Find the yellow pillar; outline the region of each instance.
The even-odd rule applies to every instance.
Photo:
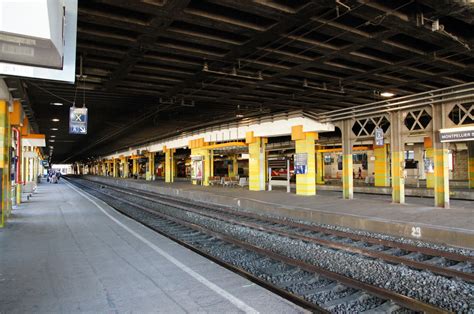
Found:
[[[472,141],[468,143],[468,164],[469,182],[469,187],[470,189],[474,189],[474,141],[473,143]]]
[[[212,154],[210,149],[208,149],[209,143],[204,142],[204,138],[199,139],[191,140],[188,145],[191,149],[191,156],[201,156],[203,164],[202,175],[202,185],[207,186],[209,185],[209,178],[211,175],[211,167],[212,169],[211,162],[213,161]],[[197,184],[197,180],[192,180],[192,184]]]
[[[228,167],[228,176],[230,177],[234,177],[238,175],[238,162],[237,155],[232,155],[230,158],[230,159],[232,163],[232,168],[229,164]]]
[[[9,200],[10,198],[10,189],[11,189],[9,157],[9,153],[11,142],[7,139],[9,139],[10,126],[9,125],[9,117],[8,104],[5,100],[0,100],[0,168],[1,188],[2,188],[0,196],[1,197],[0,204],[1,208],[0,219],[0,227],[4,226],[6,218],[9,214],[11,209],[9,206],[11,205]]]
[[[134,176],[138,175],[138,161],[137,157],[136,157],[132,159],[132,176]]]
[[[404,169],[404,145],[402,140],[401,133],[402,116],[400,112],[395,112],[391,114],[391,147],[390,145],[391,153],[391,164],[392,186],[392,202],[401,204],[405,203],[405,194]]]
[[[114,159],[112,161],[113,165],[112,163],[113,171],[113,176],[114,178],[118,177],[118,168],[117,161],[118,160]]]
[[[209,150],[210,167],[209,177],[210,176],[214,176],[214,152],[213,150]],[[211,146],[214,143],[210,143]]]
[[[167,149],[166,147],[162,147],[165,153],[165,181],[166,183],[170,183],[174,182],[174,155],[175,149]]]
[[[123,157],[122,156],[121,161],[123,168],[122,177],[124,178],[128,178],[129,172],[129,168],[128,159],[127,157]]]
[[[321,185],[325,184],[324,177],[324,158],[323,153],[316,150],[316,184],[320,184]],[[320,146],[318,146],[318,149],[320,149]]]
[[[306,173],[302,174],[296,174],[296,195],[316,195],[316,174],[315,151],[315,141],[318,135],[314,132],[303,132],[303,126],[292,126],[292,138],[295,142],[295,172],[296,168],[297,158],[306,159]]]
[[[434,174],[434,170],[433,168],[433,172],[426,172],[426,187],[429,188],[434,188],[434,184],[435,178]],[[426,160],[429,160],[433,165],[434,167],[434,159],[433,148],[426,148],[425,152]]]
[[[434,165],[434,188],[435,202],[435,206],[440,207],[449,208],[449,178],[448,155],[448,149],[444,147],[440,148],[433,149]],[[439,146],[445,146],[444,144]]]
[[[424,139],[425,157],[425,161],[423,162],[430,162],[431,166],[424,165],[426,170],[428,167],[428,171],[425,171],[426,183],[426,187],[429,188],[434,188],[434,170],[432,166],[434,165],[433,145],[431,137],[425,137]]]
[[[342,180],[343,186],[343,199],[353,199],[353,158],[352,149],[351,128],[352,120],[344,120],[342,123],[342,143],[343,165],[343,176]]]
[[[375,179],[375,186],[383,187],[387,187],[390,185],[389,174],[388,150],[388,145],[384,144],[383,146],[374,146],[374,153],[375,161],[374,165]]]
[[[253,132],[246,132],[246,142],[249,146],[249,190],[256,191],[260,191],[265,190],[266,186],[265,174],[267,171],[265,167],[266,161],[266,156],[265,147],[267,142],[267,138],[254,137]]]
[[[392,174],[392,200],[394,203],[398,203],[402,204],[405,203],[405,190],[402,164],[404,163],[404,151],[393,151],[391,154],[391,158],[392,166],[391,170]]]
[[[154,175],[155,171],[155,153],[153,152],[149,152],[148,155],[148,164],[146,176],[146,180],[150,181],[153,180]]]
[[[434,186],[435,206],[437,207],[450,208],[449,183],[448,149],[447,144],[440,141],[439,134],[439,130],[445,127],[444,123],[447,116],[447,112],[445,104],[439,104],[432,107],[433,111],[432,114],[433,118],[432,123],[433,127],[432,142],[434,170]]]

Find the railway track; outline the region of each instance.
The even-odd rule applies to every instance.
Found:
[[[403,264],[414,269],[426,270],[443,276],[457,278],[466,282],[473,282],[472,265],[473,258],[469,256],[401,243],[377,239],[301,223],[262,216],[215,206],[206,205],[168,197],[138,190],[126,189],[77,179],[72,181],[93,194],[105,200],[122,212],[185,245],[250,278],[256,282],[305,307],[314,311],[343,312],[347,311],[368,312],[402,312],[409,311],[442,312],[446,310],[423,300],[353,278],[314,264],[306,260],[293,257],[268,247],[263,247],[208,226],[217,222],[223,225],[242,228],[314,245],[324,248],[364,257],[370,260],[375,259],[394,264]],[[179,209],[181,214],[195,217],[177,217],[173,210]],[[162,222],[155,227],[156,220]],[[150,216],[140,217],[145,213]],[[459,310],[457,307],[448,310]]]

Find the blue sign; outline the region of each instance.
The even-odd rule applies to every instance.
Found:
[[[69,131],[70,134],[79,134],[83,135],[87,134],[88,111],[88,109],[86,108],[81,108],[71,107],[70,110]]]
[[[306,174],[307,172],[307,170],[306,165],[295,165],[294,171],[295,169],[295,174]]]
[[[383,129],[379,127],[376,128],[374,133],[375,137],[375,145],[378,146],[383,146],[384,144],[384,136]]]

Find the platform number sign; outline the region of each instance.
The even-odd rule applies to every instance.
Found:
[[[383,129],[379,127],[376,128],[374,133],[375,137],[375,145],[378,146],[383,146],[384,144],[384,136]]]
[[[71,107],[70,110],[69,131],[70,134],[77,134],[86,135],[87,133],[88,112],[88,108],[81,108]]]

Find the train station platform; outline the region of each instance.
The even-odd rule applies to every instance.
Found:
[[[98,313],[127,312],[148,313],[152,312],[167,313],[211,312],[218,313],[256,312],[267,313],[295,313],[303,310],[259,286],[187,249],[122,215],[104,203],[80,191],[63,180],[60,184],[40,184],[31,199],[14,210],[7,226],[0,230],[0,313],[72,313],[81,312]]]
[[[341,192],[317,189],[317,196],[299,196],[281,189],[255,192],[244,188],[228,188],[212,186],[207,187],[203,186],[193,185],[189,182],[176,182],[169,184],[159,181],[151,181],[115,178],[99,176],[84,176],[88,179],[115,185],[124,186],[175,196],[208,203],[212,203],[255,212],[306,220],[324,224],[334,225],[422,240],[469,248],[474,248],[474,202],[467,200],[451,200],[451,209],[437,208],[433,206],[433,199],[416,197],[406,197],[406,204],[392,204],[390,195],[376,194],[354,193],[354,200],[343,200]]]

